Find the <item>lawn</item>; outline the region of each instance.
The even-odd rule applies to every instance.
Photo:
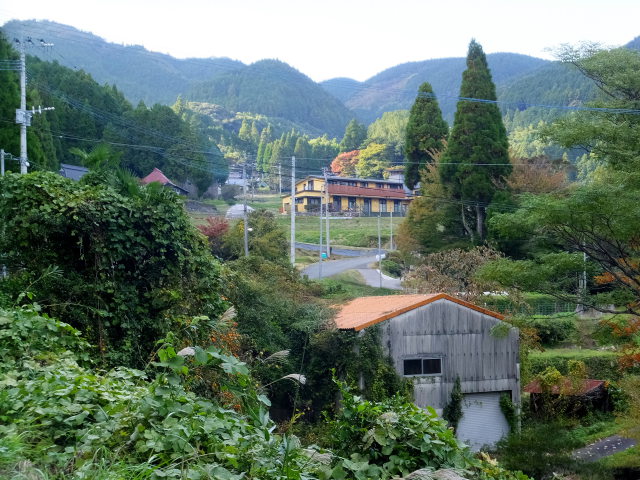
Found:
[[[363,247],[374,248],[378,247],[378,217],[332,218],[330,220],[330,235],[331,245],[336,246]],[[296,220],[296,241],[308,243],[319,243],[319,217],[298,216]],[[392,228],[391,218],[380,218],[380,229],[382,248],[388,248]],[[283,228],[290,229],[290,215],[282,215],[277,218],[279,223]],[[393,217],[393,233],[394,237],[403,218]],[[323,231],[327,223],[323,221]]]
[[[330,235],[331,245],[338,246],[374,248],[378,247],[378,217],[331,217],[330,222]],[[290,214],[279,214],[281,203],[281,197],[277,194],[257,194],[252,198],[249,194],[247,204],[255,209],[264,209],[277,213],[277,220],[280,226],[288,232],[290,231]],[[300,242],[317,244],[319,240],[319,217],[303,216],[296,216],[296,241]],[[403,217],[381,217],[380,222],[380,232],[382,247],[389,248],[390,237],[393,229],[394,238]],[[204,202],[213,205],[217,208],[216,216],[224,215],[230,206],[221,200],[207,200]],[[196,225],[203,224],[209,215],[192,212],[191,217]],[[327,222],[323,221],[323,232]],[[232,224],[237,220],[231,220]]]

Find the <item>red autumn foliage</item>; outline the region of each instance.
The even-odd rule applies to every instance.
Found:
[[[330,166],[332,172],[340,176],[347,177],[352,177],[356,176],[356,166],[360,152],[360,150],[353,150],[353,151],[341,153],[333,160]]]

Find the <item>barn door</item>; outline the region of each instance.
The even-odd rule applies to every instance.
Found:
[[[464,394],[462,405],[463,415],[459,422],[456,435],[458,439],[469,445],[473,451],[478,451],[485,445],[494,446],[501,438],[509,433],[509,426],[500,408],[500,397],[503,392],[489,392],[487,393],[478,393]]]

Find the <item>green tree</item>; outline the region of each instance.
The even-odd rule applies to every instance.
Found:
[[[440,165],[441,178],[452,198],[460,203],[460,218],[467,235],[475,242],[483,242],[486,237],[486,211],[497,189],[496,182],[510,173],[512,168],[508,156],[508,142],[500,111],[496,104],[491,102],[496,100],[496,92],[482,47],[473,39],[469,46],[467,58],[467,68],[463,73],[460,97],[490,101],[489,102],[462,100],[458,102],[453,126],[446,149]]]
[[[524,195],[516,212],[497,215],[490,222],[491,229],[501,238],[529,241],[528,258],[521,260],[502,259],[483,268],[483,274],[509,287],[525,290],[535,290],[604,311],[625,311],[636,315],[640,314],[640,243],[638,239],[640,228],[640,177],[637,172],[640,161],[640,117],[623,112],[640,107],[640,85],[637,74],[640,63],[640,52],[624,49],[595,51],[587,45],[586,49],[566,49],[561,59],[575,64],[601,91],[600,98],[587,105],[603,110],[585,110],[557,120],[546,128],[546,136],[566,147],[582,146],[588,149],[590,158],[599,167],[582,183],[558,192],[535,196]],[[577,279],[582,277],[583,272],[587,273],[588,285],[579,286]],[[590,288],[594,295],[587,295]]]
[[[409,112],[406,110],[395,110],[397,111],[386,112],[369,126],[367,130],[367,135],[366,144],[373,143],[381,143],[389,145],[393,152],[394,156],[393,163],[402,163],[404,156],[407,123],[409,118]]]
[[[344,152],[356,150],[360,148],[366,139],[367,135],[367,128],[354,119],[347,124],[343,138],[340,144],[340,152]]]
[[[430,84],[425,81],[419,88],[417,97],[410,111],[408,122],[406,127],[405,154],[407,161],[405,168],[405,184],[410,188],[414,188],[420,179],[420,170],[433,161],[433,156],[444,149],[444,141],[448,133],[448,126],[444,120]]]
[[[263,209],[248,213],[248,222],[251,229],[249,233],[249,255],[261,257],[270,261],[275,261],[286,262],[289,250],[287,237],[284,231],[277,222],[274,213]],[[244,222],[237,222],[229,232],[225,235],[224,242],[225,248],[230,252],[231,258],[241,258],[244,254]]]
[[[358,176],[364,178],[384,178],[386,171],[391,165],[392,153],[388,145],[384,144],[371,143],[364,149],[360,150],[358,157],[358,161],[356,165],[356,171]]]

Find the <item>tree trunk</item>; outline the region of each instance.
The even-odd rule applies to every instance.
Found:
[[[486,234],[485,229],[486,212],[485,207],[476,204],[476,228],[480,242],[484,242]]]
[[[465,207],[463,203],[461,206],[461,217],[463,226],[465,231],[469,236],[470,237],[472,242],[473,242],[474,238],[474,234],[473,230],[469,227],[465,214]]]

